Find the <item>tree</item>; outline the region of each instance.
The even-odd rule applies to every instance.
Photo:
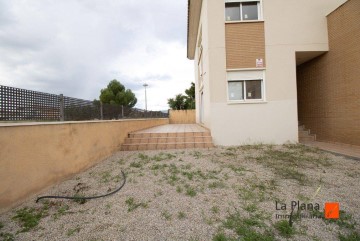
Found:
[[[195,109],[195,85],[192,81],[190,88],[185,90],[185,94],[187,95],[186,97],[186,101],[188,109]]]
[[[182,95],[183,94],[179,94],[174,97],[176,98],[172,98],[168,99],[168,103],[170,108],[174,110],[178,110],[187,109],[186,96]]]
[[[187,95],[179,94],[174,97],[176,98],[172,98],[168,99],[168,104],[171,109],[176,110],[191,109],[195,109],[195,85],[192,81],[190,88],[185,90],[185,94]]]
[[[107,87],[107,88],[101,90],[100,96],[100,100],[102,103],[106,103],[114,105],[121,105],[129,107],[134,107],[137,102],[137,98],[136,98],[134,93],[129,89],[125,89],[124,85],[123,85],[118,81],[115,79],[111,81],[110,81]]]

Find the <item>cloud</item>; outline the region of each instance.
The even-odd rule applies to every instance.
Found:
[[[137,108],[144,108],[144,92],[143,83],[148,83],[148,109],[167,109],[167,99],[189,87],[193,77],[193,63],[186,59],[186,1],[176,1],[160,0],[156,1],[144,0],[140,1],[94,0],[64,0],[60,1],[46,0],[31,1],[15,0],[10,1],[0,0],[0,84],[64,95],[86,99],[98,98],[100,89],[105,87],[111,79],[118,79],[128,88],[132,89],[138,98]]]

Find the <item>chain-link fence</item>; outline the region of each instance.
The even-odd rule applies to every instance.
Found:
[[[139,109],[116,105],[104,104],[99,101],[93,101],[63,96],[62,94],[58,95],[39,92],[0,85],[0,121],[70,121],[93,120],[107,120],[129,118],[168,118],[168,114],[160,111],[147,111]]]

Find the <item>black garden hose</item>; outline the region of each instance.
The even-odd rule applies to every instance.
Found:
[[[80,200],[84,200],[95,199],[105,197],[116,193],[122,189],[126,182],[126,177],[124,172],[122,171],[121,171],[123,178],[123,182],[121,186],[112,192],[103,195],[88,197],[82,197],[58,196],[44,196],[38,197],[36,200],[36,204],[39,200],[44,199],[63,199]]]

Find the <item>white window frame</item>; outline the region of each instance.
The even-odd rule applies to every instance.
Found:
[[[228,104],[237,104],[256,103],[266,103],[266,90],[265,92],[266,87],[265,74],[265,70],[246,69],[244,70],[228,70],[227,73],[227,80],[226,84],[227,98]],[[252,81],[254,80],[261,80],[261,99],[247,99],[246,92],[246,82],[248,81]],[[243,83],[243,99],[241,100],[231,100],[229,96],[229,83],[232,82],[239,82],[242,81]],[[228,78],[233,74],[238,74],[239,76],[238,78],[234,77],[230,79]]]
[[[236,22],[254,22],[263,21],[263,15],[262,4],[262,0],[225,0],[225,4],[228,3],[240,3],[240,20],[226,20],[226,16],[224,16],[225,22],[231,23]],[[256,20],[243,20],[242,11],[242,3],[244,3],[245,2],[257,2],[258,12],[258,19]],[[224,13],[225,15],[226,8],[224,9]]]

